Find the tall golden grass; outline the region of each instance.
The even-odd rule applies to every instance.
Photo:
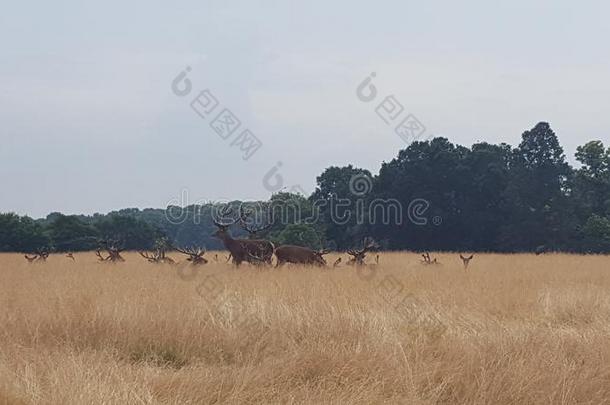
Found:
[[[422,266],[416,253],[382,254],[380,265],[359,272],[352,268],[322,269],[287,267],[281,269],[233,268],[223,263],[211,263],[193,274],[189,268],[150,265],[133,253],[126,255],[127,263],[112,265],[97,263],[93,254],[78,254],[74,263],[61,255],[51,256],[47,264],[29,264],[19,255],[0,255],[0,404],[65,404],[332,403],[400,403],[421,404],[444,403],[500,404],[511,403],[610,403],[610,261],[608,257],[558,255],[477,255],[467,272],[456,254],[437,254],[440,266]]]

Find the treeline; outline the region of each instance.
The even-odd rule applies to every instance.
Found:
[[[443,137],[424,142],[415,142],[400,152],[394,160],[383,163],[378,175],[352,166],[327,168],[317,179],[317,190],[309,197],[287,193],[276,193],[269,201],[244,203],[232,201],[234,218],[242,204],[245,212],[253,211],[250,227],[256,229],[271,224],[257,236],[268,238],[278,244],[296,244],[319,248],[323,246],[341,250],[354,247],[365,236],[371,236],[386,249],[517,252],[528,251],[556,251],[610,253],[610,148],[606,149],[601,141],[591,141],[578,148],[575,156],[581,167],[571,167],[555,134],[547,123],[541,123],[523,134],[521,143],[516,147],[505,144],[476,143],[471,148],[453,144]],[[165,237],[178,246],[204,246],[210,249],[220,248],[220,242],[211,236],[216,229],[213,222],[220,208],[219,203],[162,209],[127,209],[103,215],[70,216],[54,213],[39,221],[11,214],[0,214],[0,251],[33,251],[44,246],[59,251],[74,251],[95,249],[101,239],[119,240],[126,249],[151,249],[158,238]],[[248,233],[237,225],[232,229],[237,236],[246,237]],[[399,218],[396,213],[397,206],[402,210]]]

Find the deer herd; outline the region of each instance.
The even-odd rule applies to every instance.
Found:
[[[253,227],[248,224],[248,220],[253,213],[240,210],[239,214],[236,219],[232,217],[232,208],[223,208],[220,213],[220,218],[214,218],[213,222],[217,229],[213,236],[220,240],[229,254],[227,262],[231,261],[236,268],[245,263],[257,266],[272,266],[274,255],[276,259],[276,268],[289,264],[322,267],[327,267],[328,264],[324,257],[331,252],[327,249],[315,250],[305,247],[293,245],[283,245],[276,247],[271,241],[260,238],[259,234],[269,229],[272,224],[260,227]],[[167,256],[168,252],[175,251],[187,256],[186,262],[195,266],[208,264],[210,262],[205,258],[206,250],[198,247],[181,248],[169,245],[165,240],[161,243],[157,243],[153,252],[138,252],[140,256],[150,263],[172,265],[178,264],[175,260]],[[378,253],[375,257],[374,263],[367,263],[367,253],[379,250],[379,245],[370,238],[364,238],[361,247],[345,251],[350,258],[344,263],[349,266],[379,266],[380,257]],[[106,263],[126,262],[121,253],[124,251],[120,243],[114,240],[101,240],[95,254],[99,262]],[[25,255],[25,259],[30,263],[45,262],[50,255],[49,249],[40,249],[32,255]],[[229,229],[237,223],[248,234],[248,238],[234,238]],[[441,265],[436,258],[432,259],[429,252],[422,253],[421,265]],[[468,268],[475,255],[466,257],[460,253],[459,257],[463,264],[464,270]],[[332,268],[337,268],[344,262],[340,256],[333,264]],[[72,261],[76,261],[73,253],[69,252],[64,256]],[[213,260],[220,262],[220,257],[216,253]]]

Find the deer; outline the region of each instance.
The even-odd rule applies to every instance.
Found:
[[[208,263],[208,260],[203,257],[206,253],[206,250],[204,249],[192,247],[183,249],[175,247],[177,251],[188,256],[187,261],[191,262],[191,265],[204,265]]]
[[[256,227],[248,225],[248,221],[251,217],[253,213],[252,211],[248,211],[242,210],[242,206],[239,209],[239,217],[240,225],[248,234],[250,239],[254,240],[258,239],[258,235],[263,232],[267,230],[273,226],[272,222],[267,223],[266,225]]]
[[[173,265],[177,263],[171,258],[166,256],[166,251],[158,250],[151,254],[144,252],[137,252],[150,263],[159,264],[168,264]]]
[[[213,218],[213,223],[219,229],[212,235],[221,240],[233,259],[233,264],[238,267],[244,262],[258,265],[262,263],[270,265],[271,263],[275,247],[270,241],[259,239],[234,239],[230,233],[229,228],[237,223],[241,219],[231,219],[225,223]],[[228,217],[232,214],[232,209],[226,207],[221,210],[221,220],[226,221]]]
[[[436,258],[432,259],[431,260],[430,253],[428,252],[424,252],[426,253],[422,254],[423,259],[421,262],[422,264],[427,265],[438,265],[440,264],[437,260]]]
[[[154,246],[155,250],[153,254],[149,254],[146,252],[138,252],[141,256],[151,263],[160,264],[168,264],[173,265],[177,263],[171,258],[166,256],[167,251],[171,249],[171,245],[166,238],[156,239]]]
[[[30,263],[39,262],[46,262],[46,261],[50,254],[48,250],[44,249],[40,249],[33,255],[35,256],[24,255],[25,259]]]
[[[117,241],[109,241],[103,240],[99,243],[108,254],[107,258],[103,256],[101,252],[101,248],[96,250],[96,255],[99,261],[104,262],[109,262],[114,263],[119,262],[123,262],[126,260],[121,256],[122,248],[117,247]]]
[[[464,267],[464,269],[468,269],[470,262],[474,257],[474,255],[470,255],[469,257],[464,257],[461,253],[460,255],[460,259],[462,260]]]
[[[364,238],[363,243],[362,249],[354,250],[356,249],[348,250],[347,254],[353,257],[347,262],[347,265],[354,266],[364,266],[366,265],[365,261],[367,253],[372,250],[378,248],[378,246],[372,239],[368,238]]]
[[[279,247],[275,251],[275,255],[277,259],[276,269],[277,268],[281,267],[287,263],[294,264],[308,265],[313,266],[324,267],[328,264],[324,258],[330,251],[328,250],[321,250],[317,251],[304,247],[289,245],[284,245]]]

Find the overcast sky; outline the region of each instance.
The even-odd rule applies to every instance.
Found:
[[[610,5],[604,1],[425,1],[367,2],[358,6],[355,1],[185,1],[175,2],[109,0],[102,2],[12,2],[4,4],[0,16],[0,210],[39,217],[56,210],[68,213],[93,213],[128,207],[164,207],[169,203],[191,203],[208,200],[268,198],[271,192],[262,179],[279,162],[283,185],[313,191],[316,177],[328,166],[352,163],[378,173],[381,162],[391,160],[406,143],[374,112],[378,102],[391,94],[426,127],[428,135],[441,135],[466,146],[478,141],[518,143],[522,133],[540,121],[550,122],[571,160],[577,146],[595,138],[610,144],[610,23]],[[222,108],[229,108],[242,124],[228,140],[222,139],[209,125]],[[249,129],[264,145],[247,162],[233,142],[243,129]],[[203,90],[208,88],[220,104],[211,116],[202,118],[191,109],[190,102]],[[356,87],[374,71],[378,99],[366,104],[356,96]],[[172,90],[172,80],[189,65],[192,90],[188,96],[177,96]],[[268,175],[275,187],[278,178]]]

